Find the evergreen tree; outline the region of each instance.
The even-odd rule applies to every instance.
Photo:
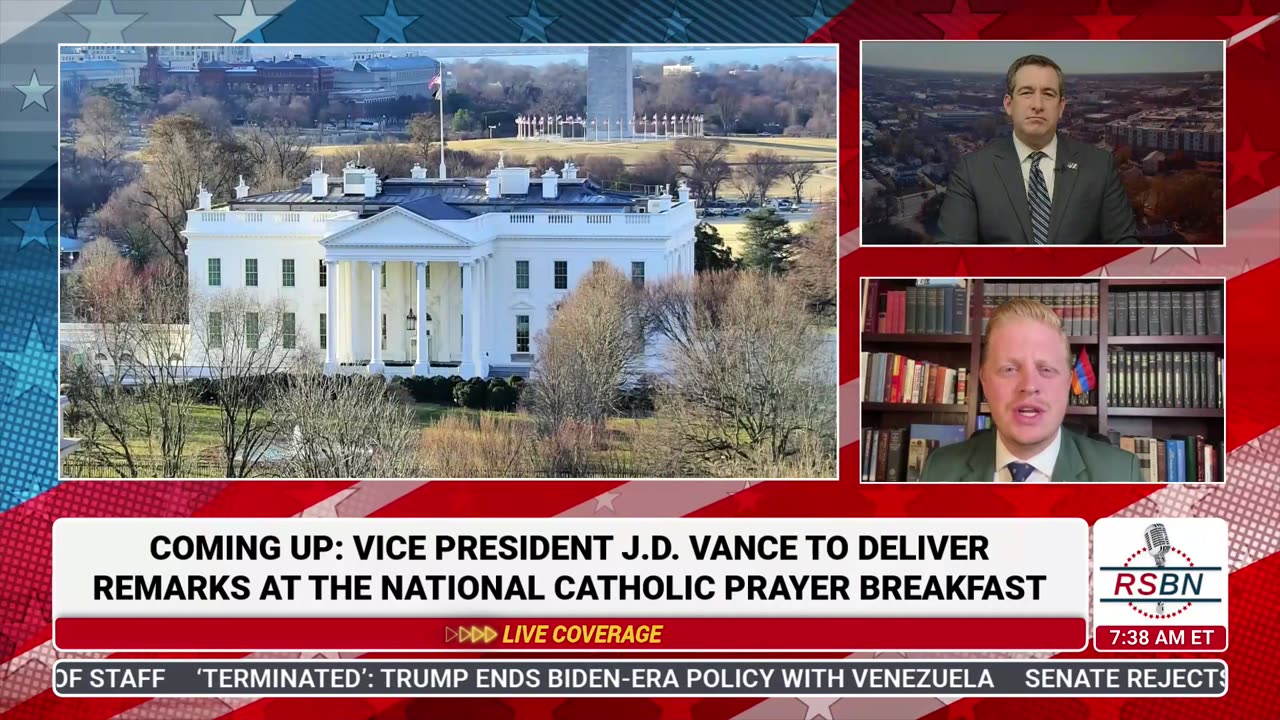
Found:
[[[743,264],[749,268],[770,272],[781,272],[790,251],[790,246],[794,238],[788,221],[784,217],[778,216],[772,208],[763,208],[746,214],[746,228],[743,234]]]
[[[695,227],[695,272],[727,270],[737,267],[737,263],[715,227],[703,221]]]

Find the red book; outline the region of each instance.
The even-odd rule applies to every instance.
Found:
[[[867,280],[867,290],[864,300],[867,306],[863,308],[865,319],[863,331],[869,333],[877,331],[878,307],[878,280]]]

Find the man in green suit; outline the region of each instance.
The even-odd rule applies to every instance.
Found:
[[[990,405],[995,430],[977,433],[965,442],[939,448],[930,455],[922,473],[921,482],[1141,482],[1139,461],[1134,454],[1061,428],[1071,390],[1070,345],[1059,318],[1049,307],[1028,298],[1015,298],[998,307],[990,319],[984,341],[979,376],[986,402]]]

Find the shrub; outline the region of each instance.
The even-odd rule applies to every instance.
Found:
[[[454,478],[502,477],[530,477],[535,471],[530,462],[533,442],[532,429],[527,421],[490,415],[466,416],[451,414],[423,431],[422,458],[425,466],[423,471],[433,477]]]
[[[472,409],[484,409],[488,399],[488,389],[483,380],[479,378],[473,378],[472,380],[455,386],[453,390],[454,401],[460,406]]]
[[[491,410],[500,411],[511,411],[516,407],[518,400],[518,393],[511,386],[504,383],[500,385],[490,385],[488,392],[488,406]]]

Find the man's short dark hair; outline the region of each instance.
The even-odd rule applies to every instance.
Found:
[[[1058,78],[1058,88],[1059,98],[1065,94],[1065,82],[1064,75],[1060,67],[1050,58],[1040,55],[1026,55],[1015,60],[1008,70],[1006,78],[1006,95],[1013,96],[1015,88],[1015,77],[1018,70],[1027,65],[1033,65],[1051,67],[1056,71]]]

